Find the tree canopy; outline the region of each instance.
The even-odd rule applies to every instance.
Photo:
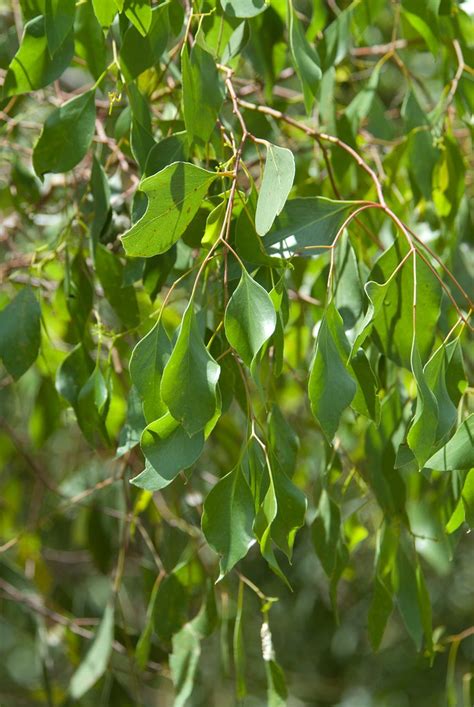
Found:
[[[473,179],[474,24],[466,6],[456,0],[35,0],[0,0],[0,282],[0,604],[0,703],[11,705],[263,705],[468,707],[473,703],[472,546],[468,531],[474,526],[474,422],[472,388]]]

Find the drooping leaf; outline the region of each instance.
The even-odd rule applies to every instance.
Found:
[[[186,131],[182,131],[173,134],[165,138],[154,145],[148,155],[145,168],[144,175],[149,176],[153,175],[175,162],[184,162],[188,157],[189,146],[188,145],[188,139]]]
[[[474,465],[474,414],[471,414],[458,428],[449,442],[425,462],[425,467],[442,471],[449,471],[469,469]]]
[[[69,689],[72,698],[78,700],[93,687],[96,682],[103,676],[107,668],[112,651],[112,645],[114,633],[114,608],[112,603],[109,603],[106,608],[94,640],[81,664],[73,675],[70,682]]]
[[[254,540],[252,529],[254,517],[254,503],[250,489],[240,467],[239,466],[222,478],[210,491],[205,501],[202,519],[202,528],[208,543],[220,556],[220,579],[231,570],[234,565],[245,556]]]
[[[200,431],[191,437],[181,425],[168,413],[146,427],[141,438],[141,446],[143,453],[149,464],[157,474],[153,479],[153,490],[157,490],[170,484],[181,470],[187,469],[199,458],[204,446],[204,433]]]
[[[295,68],[303,88],[305,108],[308,114],[310,113],[314,103],[314,99],[322,76],[322,72],[320,67],[318,54],[308,41],[301,25],[290,3],[289,12],[289,38],[290,48]]]
[[[201,168],[189,163],[175,162],[153,176],[147,177],[140,182],[139,189],[147,195],[149,202],[144,216],[121,237],[126,253],[131,256],[150,257],[166,251],[177,242],[196,213],[212,182],[217,178],[218,174]]]
[[[176,694],[174,703],[175,707],[183,707],[193,690],[194,680],[201,651],[201,641],[213,632],[216,621],[216,613],[215,600],[213,591],[209,590],[205,600],[197,616],[172,637],[172,652],[170,656],[170,668]]]
[[[75,0],[45,0],[45,28],[48,46],[51,57],[53,56],[69,35],[73,26],[75,14]]]
[[[379,649],[387,623],[393,609],[393,600],[392,595],[384,583],[379,577],[375,577],[374,582],[374,590],[368,614],[368,633],[371,644],[374,651]]]
[[[222,82],[217,70],[213,57],[196,42],[189,55],[186,45],[182,53],[183,112],[186,130],[192,140],[201,143],[206,143],[210,138],[216,124],[217,117],[223,102],[224,96]]]
[[[144,37],[146,37],[150,29],[152,21],[152,11],[150,3],[150,0],[125,0],[124,6],[125,14],[134,26],[140,33]]]
[[[412,355],[412,369],[417,388],[417,402],[415,416],[407,436],[407,442],[415,457],[421,469],[431,453],[436,439],[438,424],[438,406],[436,398],[429,386],[426,380],[421,364],[420,356],[415,341],[413,346]]]
[[[159,60],[166,48],[171,31],[169,17],[170,2],[164,2],[152,10],[152,18],[149,30],[145,36],[133,25],[125,32],[119,54],[120,66],[125,78],[128,82],[134,79]]]
[[[93,8],[98,21],[102,28],[109,28],[113,21],[118,9],[115,0],[92,0]]]
[[[166,407],[161,398],[160,385],[164,368],[171,352],[171,343],[160,318],[147,335],[139,341],[132,353],[130,361],[130,374],[133,382],[142,400],[145,418],[149,422],[156,420],[166,413]]]
[[[451,516],[446,526],[446,530],[448,533],[452,533],[459,528],[464,519],[471,529],[474,527],[474,467],[468,473],[466,477],[462,488],[461,495]]]
[[[263,237],[270,229],[277,215],[281,213],[293,184],[295,172],[295,163],[293,153],[286,148],[279,147],[268,142],[266,146],[267,150],[264,172],[261,186],[257,203],[255,222],[257,233]]]
[[[260,285],[243,269],[240,281],[227,306],[225,316],[225,330],[227,339],[246,364],[250,366],[263,345],[274,332],[276,323],[276,313],[270,297],[266,290]]]
[[[346,364],[349,352],[349,346],[343,330],[342,319],[331,301],[320,326],[316,342],[315,353],[310,374],[308,390],[312,411],[328,440],[332,440],[338,428],[342,414],[352,401],[356,393],[357,386]]]
[[[103,287],[105,296],[113,309],[126,328],[132,328],[138,325],[139,321],[139,315],[137,302],[134,288],[130,285],[123,285],[123,273],[124,267],[117,255],[115,255],[102,244],[98,244],[95,251],[95,266],[97,275]]]
[[[74,30],[75,46],[75,51],[78,56],[85,60],[88,69],[93,78],[98,80],[106,69],[107,65],[107,52],[104,35],[101,25],[98,21],[93,8],[91,2],[79,3],[76,8],[76,18]]]
[[[161,384],[161,396],[174,418],[180,421],[189,435],[193,435],[203,429],[214,416],[217,405],[217,394],[216,389],[220,371],[220,367],[208,352],[200,335],[194,311],[194,304],[191,300],[184,314],[175,345],[163,372]]]
[[[400,236],[389,249],[384,252],[377,261],[369,278],[379,283],[386,283],[396,271],[388,286],[384,288],[384,298],[377,301],[378,307],[373,319],[372,337],[378,347],[392,360],[410,370],[412,341],[415,337],[422,364],[426,363],[432,344],[440,310],[441,288],[430,270],[420,257],[409,256],[400,269],[396,272],[397,267],[410,250],[405,239]],[[414,285],[416,281],[416,325],[414,331]],[[414,260],[416,264],[416,278],[414,274]]]
[[[269,255],[275,255],[283,258],[287,258],[295,254],[310,256],[319,255],[327,251],[327,247],[333,243],[339,229],[353,206],[352,202],[335,201],[320,197],[294,198],[287,201],[281,213],[276,219],[273,230],[264,238],[264,245]]]
[[[71,32],[51,58],[49,51],[46,34],[45,18],[40,15],[29,21],[25,26],[20,47],[10,63],[3,87],[3,96],[8,97],[32,91],[47,86],[58,78],[70,63],[74,52],[74,44]]]
[[[38,356],[41,338],[41,313],[39,304],[30,287],[24,287],[6,307],[0,311],[0,356],[7,371],[16,381],[32,366]]]
[[[91,144],[95,129],[95,88],[71,99],[56,109],[48,116],[39,139],[35,146],[33,154],[33,164],[36,174],[41,177],[48,172],[59,173],[66,172],[72,169],[84,158]]]

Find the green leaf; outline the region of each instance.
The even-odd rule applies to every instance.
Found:
[[[139,189],[147,195],[149,201],[146,214],[121,237],[126,253],[130,256],[150,257],[166,251],[177,242],[197,212],[212,182],[218,177],[217,173],[206,170],[189,163],[175,162],[153,176],[147,177],[140,182]]]
[[[164,368],[173,348],[160,318],[147,335],[139,341],[132,353],[130,364],[130,372],[131,378],[143,402],[143,410],[146,420],[150,422],[156,420],[166,413],[166,407],[161,398],[160,385]]]
[[[204,445],[204,433],[201,431],[190,437],[182,426],[168,413],[146,427],[141,438],[141,447],[146,460],[156,473],[156,478],[149,475],[154,486],[153,490],[158,490],[167,486],[175,479],[179,472],[193,465],[202,452]],[[141,479],[141,487],[145,488]]]
[[[32,366],[38,356],[41,339],[41,310],[36,298],[30,287],[24,287],[6,307],[0,311],[0,356],[7,371],[16,381]]]
[[[220,0],[220,3],[225,13],[231,17],[244,18],[250,18],[258,15],[265,11],[270,4],[265,0]]]
[[[114,0],[92,0],[93,9],[97,19],[102,28],[109,28],[113,21],[117,12],[117,6]]]
[[[240,54],[247,44],[249,39],[249,28],[248,23],[244,21],[238,25],[230,37],[222,53],[221,62],[225,65],[229,63],[232,59]]]
[[[464,482],[460,497],[452,514],[446,526],[446,533],[452,533],[459,528],[464,519],[471,529],[474,527],[474,467],[468,473]]]
[[[317,52],[310,44],[307,39],[303,29],[294,11],[289,2],[289,43],[294,65],[303,88],[305,108],[308,114],[311,112],[314,102],[315,97],[322,75]]]
[[[85,60],[89,71],[94,78],[98,80],[106,69],[107,65],[107,52],[103,30],[97,19],[90,1],[86,3],[78,3],[77,8],[77,15],[75,25],[75,50],[77,55]]]
[[[450,471],[468,469],[474,466],[474,414],[471,414],[458,428],[449,442],[425,462],[425,467],[431,469],[442,471]]]
[[[374,582],[374,590],[368,614],[368,633],[371,645],[374,651],[377,651],[380,646],[387,623],[393,609],[393,602],[392,595],[384,583],[379,577],[375,577]]]
[[[62,173],[71,170],[84,158],[91,144],[94,135],[96,114],[95,107],[95,88],[71,99],[56,109],[48,116],[39,139],[35,146],[33,153],[33,164],[36,174],[41,177],[47,172]]]
[[[105,380],[97,365],[93,372],[79,392],[74,407],[79,425],[85,437],[92,446],[96,447],[103,443],[108,444],[109,442],[107,431],[104,422],[108,411],[109,391]]]
[[[116,456],[118,458],[139,444],[142,433],[146,423],[142,410],[141,400],[135,387],[133,385],[130,390],[128,398],[126,419],[120,433]]]
[[[328,577],[331,578],[337,569],[338,560],[338,556],[344,543],[342,531],[340,510],[338,506],[325,490],[323,490],[320,497],[317,514],[312,526],[312,537],[316,552],[324,570]]]
[[[441,290],[439,284],[428,267],[418,255],[416,259],[416,278],[414,272],[414,259],[411,255],[396,273],[397,267],[410,250],[406,240],[400,236],[389,249],[384,252],[377,261],[370,275],[370,279],[380,283],[386,283],[393,276],[385,290],[383,299],[378,300],[378,308],[373,317],[372,339],[380,350],[396,363],[411,370],[412,342],[415,337],[422,364],[426,362],[430,352],[440,312]],[[416,327],[414,331],[413,324],[414,282],[416,282]]]
[[[350,349],[344,333],[342,319],[331,301],[321,322],[316,342],[315,354],[311,368],[308,389],[312,412],[318,421],[327,439],[331,441],[336,433],[343,412],[351,403],[356,393],[357,386],[347,367],[346,363]]]
[[[171,164],[175,162],[183,162],[187,160],[189,150],[187,133],[184,131],[173,134],[156,143],[152,148],[148,156],[144,172],[145,176],[150,176],[155,174]]]
[[[193,141],[200,143],[207,143],[210,138],[216,124],[217,118],[223,102],[224,96],[222,81],[218,73],[213,57],[196,42],[189,55],[186,45],[183,49],[182,56],[183,115],[187,133]]]
[[[269,231],[277,215],[281,213],[293,184],[295,173],[295,161],[291,151],[266,142],[267,152],[263,178],[258,198],[255,222],[257,233],[263,237]]]
[[[151,645],[153,633],[153,622],[156,603],[160,586],[160,579],[158,578],[153,587],[147,609],[146,618],[146,622],[138,640],[135,650],[135,660],[140,670],[144,670],[148,661]]]
[[[95,684],[104,674],[107,668],[112,651],[112,646],[114,634],[114,608],[112,603],[109,603],[106,608],[94,640],[81,664],[73,675],[70,682],[69,689],[72,698],[78,700],[95,685]]]
[[[67,36],[56,53],[51,57],[48,50],[44,16],[38,16],[28,22],[25,26],[20,47],[10,63],[3,86],[3,96],[7,97],[25,93],[45,87],[57,79],[71,62],[74,51],[74,45],[72,33]]]
[[[352,202],[335,201],[321,197],[307,197],[288,200],[281,213],[277,218],[273,230],[264,238],[264,244],[269,255],[275,255],[285,259],[295,254],[313,256],[327,252],[327,246],[332,244],[340,227],[346,218],[350,209],[355,207]]]
[[[146,37],[150,29],[152,21],[152,11],[150,3],[150,0],[127,0],[124,4],[125,14],[134,26],[140,33],[144,37]]]
[[[216,621],[216,611],[214,594],[209,590],[198,615],[184,626],[172,639],[172,652],[169,660],[171,673],[176,692],[174,707],[183,707],[192,692],[196,672],[201,651],[201,641],[213,632]]]
[[[111,306],[126,328],[133,328],[137,326],[139,322],[139,314],[135,291],[133,286],[123,286],[123,274],[124,268],[118,256],[114,254],[104,246],[102,244],[98,244],[95,251],[95,261],[96,273],[102,285],[105,295]]]
[[[267,678],[267,691],[268,707],[286,707],[288,694],[286,686],[284,673],[280,665],[273,659],[265,662],[265,666]]]
[[[415,341],[413,346],[412,355],[412,369],[416,384],[417,390],[417,402],[415,415],[407,436],[407,442],[415,457],[421,469],[432,451],[436,439],[438,424],[438,407],[436,398],[428,385],[422,368],[420,356]]]
[[[270,297],[266,290],[260,285],[243,269],[240,281],[228,303],[225,314],[225,328],[226,336],[230,344],[237,352],[247,366],[251,365],[261,348],[274,332],[276,324],[276,313]]]
[[[234,626],[233,641],[233,652],[236,681],[236,696],[238,700],[242,700],[246,696],[247,692],[245,677],[245,642],[243,634],[243,613],[244,591],[244,583],[240,580],[237,601],[237,606]]]
[[[289,561],[291,560],[295,536],[299,528],[303,526],[305,517],[307,502],[304,493],[296,486],[292,482],[281,468],[278,459],[273,459],[271,474],[277,507],[277,511],[271,525],[271,538],[286,555]]]
[[[205,501],[202,519],[202,529],[209,545],[220,555],[220,571],[219,580],[225,576],[239,560],[244,558],[255,539],[252,530],[254,515],[254,504],[251,492],[241,468],[238,465],[235,469],[219,480],[209,493]]]
[[[49,52],[52,58],[56,52],[66,39],[70,33],[74,23],[75,13],[75,0],[45,0],[45,28]]]
[[[92,360],[82,344],[78,344],[66,357],[59,367],[56,376],[56,388],[59,394],[63,396],[73,408],[77,404],[80,391],[86,383],[94,369],[94,365]]]
[[[146,36],[142,35],[134,25],[130,26],[124,35],[119,55],[119,60],[121,69],[127,82],[130,82],[150,67],[158,63],[167,45],[171,32],[169,17],[170,2],[164,2],[152,10],[152,21]]]
[[[190,436],[203,429],[214,416],[217,405],[217,394],[216,389],[220,371],[220,367],[208,352],[200,335],[194,311],[194,304],[191,300],[184,314],[175,345],[163,373],[161,384],[161,392],[162,398],[175,419],[180,421]]]

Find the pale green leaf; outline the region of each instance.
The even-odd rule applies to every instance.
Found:
[[[264,236],[270,229],[277,215],[281,213],[293,184],[295,173],[295,162],[292,152],[286,148],[279,147],[266,141],[267,152],[263,177],[258,199],[255,220],[256,231],[259,235]]]
[[[153,176],[147,177],[140,182],[139,189],[147,195],[149,202],[144,216],[121,237],[126,253],[131,256],[150,257],[166,251],[177,242],[197,212],[212,182],[217,178],[218,174],[201,168],[189,163],[175,162]]]
[[[94,640],[85,657],[71,679],[69,687],[69,691],[73,699],[79,700],[85,693],[91,689],[94,685],[104,674],[107,668],[112,651],[112,645],[114,634],[114,608],[112,603],[109,603],[106,608]]]
[[[146,37],[150,29],[152,21],[152,11],[150,3],[150,0],[127,0],[124,4],[125,14],[131,22],[144,38]]]
[[[474,528],[474,467],[468,473],[465,479],[459,500],[446,526],[446,532],[451,533],[458,529],[464,520],[465,520],[471,529]]]
[[[114,0],[92,0],[93,9],[97,19],[102,28],[109,28],[113,21],[118,9],[116,4]]]
[[[421,469],[431,453],[436,439],[438,424],[438,407],[436,398],[428,385],[422,368],[420,356],[415,341],[412,352],[412,371],[415,379],[417,390],[417,402],[415,416],[409,430],[407,437],[407,442],[415,457]]]
[[[258,15],[265,11],[269,5],[268,0],[220,0],[220,3],[225,13],[231,17],[244,18],[250,18]]]

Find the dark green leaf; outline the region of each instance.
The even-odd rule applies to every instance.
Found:
[[[39,139],[35,146],[33,154],[33,165],[36,173],[41,177],[47,172],[60,173],[69,171],[73,168],[84,158],[91,144],[95,129],[95,88],[71,99],[56,109],[48,116]]]
[[[16,381],[32,366],[38,356],[41,338],[41,313],[39,304],[31,288],[25,286],[15,297],[0,313],[0,356],[7,371]]]
[[[216,389],[220,371],[220,367],[214,360],[207,350],[201,337],[194,312],[194,304],[191,300],[184,314],[175,345],[163,373],[161,384],[161,392],[162,398],[175,419],[180,421],[190,436],[203,429],[210,420],[214,417],[218,403]]]
[[[45,26],[48,48],[52,58],[59,48],[67,38],[73,26],[75,14],[75,0],[45,0]]]
[[[319,63],[319,58],[316,51],[310,44],[307,39],[303,29],[292,8],[290,2],[289,15],[289,42],[294,65],[303,88],[305,106],[307,113],[310,113],[314,103],[314,99],[322,76],[322,72]]]
[[[183,49],[182,59],[183,107],[184,120],[187,132],[191,139],[198,142],[205,143],[209,140],[215,126],[218,114],[222,105],[224,96],[222,82],[219,76],[213,57],[196,42],[189,55],[186,45]]]

